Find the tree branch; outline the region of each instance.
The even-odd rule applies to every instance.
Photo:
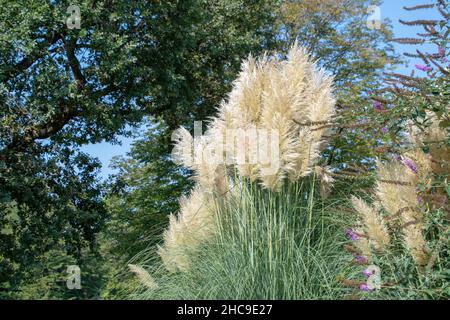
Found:
[[[14,136],[11,143],[6,148],[6,150],[23,150],[30,144],[39,139],[46,139],[57,133],[73,118],[77,115],[76,104],[73,102],[69,102],[61,99],[58,108],[60,112],[43,124],[32,125],[24,129],[24,134]],[[73,74],[78,86],[78,90],[83,90],[86,86],[87,82],[81,70],[81,67],[75,52],[76,46],[74,40],[65,41],[63,38],[69,66]]]
[[[77,81],[78,85],[79,88],[83,88],[86,86],[87,82],[84,76],[81,71],[81,67],[79,62],[76,56],[75,50],[76,48],[76,44],[74,40],[70,40],[68,41],[64,41],[64,45],[65,47],[69,65],[76,81]]]
[[[44,57],[49,51],[49,47],[55,43],[62,38],[61,34],[57,32],[53,32],[51,36],[47,38],[47,45],[39,50],[30,54],[30,55],[24,58],[19,62],[15,65],[8,69],[4,72],[0,74],[0,81],[5,82],[10,80],[33,65],[36,61]]]
[[[24,130],[24,134],[20,135],[15,135],[12,140],[10,144],[8,144],[5,150],[12,150],[21,151],[25,150],[28,145],[39,139],[45,139],[50,137],[60,131],[71,119],[77,115],[77,113],[75,110],[75,106],[69,103],[65,102],[61,102],[60,106],[61,112],[47,122],[42,124],[31,125]]]

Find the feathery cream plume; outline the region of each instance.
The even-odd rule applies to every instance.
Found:
[[[326,198],[330,195],[332,186],[334,181],[334,178],[332,177],[330,168],[327,166],[328,167],[315,166],[314,170],[316,175],[318,176],[320,183],[320,193],[322,198]]]
[[[228,182],[223,154],[221,138],[216,131],[208,132],[203,136],[193,139],[191,135],[186,129],[182,127],[176,131],[173,139],[176,143],[172,153],[175,161],[194,171],[194,177],[199,184],[208,192],[217,192],[224,195],[228,190]]]
[[[435,119],[432,123],[430,127],[428,128],[427,133],[423,142],[425,144],[429,147],[429,152],[433,161],[432,164],[432,169],[435,174],[448,174],[450,170],[450,152],[448,143],[449,139],[449,134],[448,129],[441,128],[438,120],[434,118]]]
[[[407,211],[401,215],[404,223],[403,232],[405,247],[407,248],[416,264],[420,266],[423,266],[427,264],[429,259],[428,252],[425,239],[423,233],[423,223],[415,218],[411,211]]]
[[[196,186],[191,192],[189,197],[182,197],[180,201],[180,212],[177,218],[171,214],[168,228],[163,234],[164,244],[158,248],[158,252],[168,270],[174,272],[178,270],[183,271],[187,270],[191,262],[191,255],[203,240],[208,239],[215,230],[214,214],[212,210],[213,200],[212,196],[204,191],[200,186]]]
[[[410,181],[415,184],[424,183],[430,181],[430,177],[432,173],[432,165],[431,156],[425,153],[419,148],[415,148],[415,149],[404,153],[403,158],[409,161],[414,164],[415,172],[412,170],[407,170],[407,172],[410,177]]]
[[[261,111],[261,101],[266,90],[270,87],[272,79],[271,78],[273,69],[277,60],[276,58],[269,59],[265,54],[261,59],[257,60],[251,56],[243,62],[242,67],[237,79],[233,83],[233,88],[228,97],[227,107],[231,110],[230,118],[227,122],[231,128],[244,128],[247,124],[254,123],[258,123]]]
[[[128,264],[130,271],[134,273],[142,284],[148,288],[153,290],[158,288],[158,286],[156,282],[152,276],[143,268],[140,266],[132,264]]]
[[[410,169],[398,161],[393,161],[385,163],[377,162],[377,168],[378,178],[376,188],[376,194],[380,200],[382,205],[391,216],[396,216],[399,212],[405,208],[413,208],[417,206],[418,200],[414,184],[415,180],[414,175],[410,174]]]
[[[209,142],[209,136],[202,136],[195,145],[195,164],[194,169],[196,181],[207,191],[213,193],[217,193],[221,195],[225,194],[228,190],[228,180],[222,152],[218,152],[216,145]]]
[[[368,237],[370,242],[376,250],[381,251],[385,249],[389,246],[390,242],[390,237],[381,215],[377,212],[369,205],[363,200],[357,197],[352,196],[352,202],[353,206],[358,213],[362,220],[362,224],[364,225],[365,233]]]
[[[450,152],[448,143],[450,131],[440,126],[441,123],[435,114],[427,111],[427,117],[430,121],[430,125],[423,131],[413,124],[410,124],[410,131],[408,136],[411,142],[416,146],[420,148],[427,147],[429,150],[429,158],[431,162],[431,169],[434,174],[447,174],[450,170]]]
[[[179,164],[191,169],[194,169],[194,161],[193,138],[189,132],[189,131],[182,127],[177,130],[173,133],[172,139],[175,143],[172,152],[172,156],[175,163]]]
[[[363,237],[360,238],[354,242],[355,246],[361,251],[361,255],[365,257],[370,261],[372,258],[373,253],[372,252],[371,246],[368,239],[366,238],[362,238]],[[356,229],[355,231],[359,233],[362,233],[362,230]]]
[[[377,183],[377,194],[383,207],[391,214],[391,217],[399,217],[403,225],[402,230],[404,243],[417,265],[425,265],[427,262],[427,253],[426,242],[422,231],[423,227],[422,219],[423,215],[417,207],[418,200],[416,189],[418,180],[417,175],[411,172],[409,168],[398,161],[385,164],[378,163],[378,167],[379,179]],[[426,159],[420,166],[426,167]],[[400,184],[397,182],[406,182],[407,184]],[[416,170],[419,173],[421,169]]]

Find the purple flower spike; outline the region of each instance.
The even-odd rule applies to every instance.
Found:
[[[378,111],[382,111],[384,108],[383,109],[383,104],[379,101],[374,101],[373,105],[374,109]]]
[[[363,256],[362,256],[359,255],[355,257],[355,259],[357,262],[362,264],[367,262],[367,258]]]
[[[361,284],[359,288],[360,288],[361,291],[368,292],[370,290],[368,286],[365,284]]]
[[[418,173],[417,167],[415,165],[410,159],[405,159],[401,162],[409,168],[416,174]]]
[[[444,63],[448,62],[448,58],[447,60],[446,55],[445,48],[438,46],[438,53],[432,54],[432,57],[436,59],[438,59],[443,63]]]
[[[426,66],[418,64],[416,64],[415,67],[419,70],[426,72],[428,72],[433,70],[430,66]]]
[[[356,241],[359,240],[359,236],[351,229],[350,228],[346,230],[346,234],[352,241]]]
[[[373,275],[373,272],[372,272],[367,269],[366,268],[363,272],[364,276],[368,278],[372,275]]]
[[[381,127],[381,132],[385,134],[386,134],[390,131],[389,130],[387,127],[383,127],[382,129]]]

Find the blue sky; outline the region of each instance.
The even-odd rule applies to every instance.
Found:
[[[431,1],[417,0],[385,0],[382,6],[380,7],[381,19],[388,18],[391,20],[393,27],[395,37],[404,37],[411,36],[413,32],[421,32],[422,28],[409,27],[403,25],[398,22],[399,19],[405,20],[428,19],[437,19],[439,14],[433,9],[414,11],[409,11],[403,10],[403,6],[413,6],[426,3],[431,3]],[[119,137],[120,145],[115,145],[108,143],[103,143],[93,144],[82,147],[83,151],[99,159],[102,164],[101,177],[105,178],[114,172],[109,166],[110,161],[114,156],[125,155],[130,149],[134,138]],[[396,49],[398,53],[407,52],[411,52],[411,46],[396,44]],[[411,61],[409,67],[405,66],[399,67],[398,71],[402,73],[409,73],[415,61]],[[430,52],[436,49],[433,45],[425,49]]]
[[[382,19],[387,18],[391,20],[395,37],[399,38],[404,37],[414,37],[416,33],[424,32],[422,27],[406,26],[399,22],[400,19],[406,21],[422,19],[430,20],[439,19],[440,15],[436,9],[427,9],[415,11],[407,11],[402,8],[405,6],[410,7],[422,4],[434,3],[430,0],[385,0],[382,6],[380,7]],[[398,53],[409,52],[414,52],[414,46],[407,45],[395,44],[395,48]],[[402,66],[397,70],[403,73],[409,73],[411,70],[411,66],[418,62],[413,60],[409,63],[409,67]],[[425,51],[433,52],[438,50],[435,45],[425,45],[423,47]]]

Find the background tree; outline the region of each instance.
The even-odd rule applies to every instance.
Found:
[[[117,135],[129,133],[130,126],[137,125],[145,114],[160,117],[172,128],[190,119],[204,117],[210,113],[242,57],[254,49],[258,50],[269,46],[272,33],[271,1],[237,1],[173,0],[165,1],[79,1],[81,16],[81,29],[69,29],[66,24],[68,1],[1,1],[0,26],[0,203],[1,250],[0,255],[0,285],[6,297],[19,296],[28,280],[33,282],[33,277],[26,277],[27,270],[45,269],[46,254],[56,248],[82,264],[87,250],[97,252],[96,235],[105,222],[105,209],[97,176],[99,162],[78,151],[78,146],[103,141],[114,141]]]

